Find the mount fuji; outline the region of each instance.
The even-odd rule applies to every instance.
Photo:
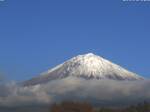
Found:
[[[70,76],[79,78],[83,78],[89,80],[94,80],[92,79],[101,80],[105,79],[114,80],[131,80],[129,81],[136,80],[143,80],[144,78],[134,73],[127,70],[122,67],[107,60],[103,58],[92,53],[87,53],[89,54],[79,55],[77,56],[72,58],[69,60],[53,68],[48,70],[49,71],[44,72],[40,75],[36,77],[29,80],[23,82],[23,85],[28,86],[29,86],[46,83],[52,80],[61,79],[66,78]]]

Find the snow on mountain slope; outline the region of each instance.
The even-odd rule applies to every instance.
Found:
[[[90,53],[83,55],[79,55],[75,57],[74,57],[67,61],[51,69],[46,72],[42,73],[43,74],[30,80],[24,82],[24,85],[28,85],[27,86],[39,84],[45,83],[50,81],[51,80],[65,78],[69,76],[78,77],[88,79],[98,79],[96,80],[104,79],[121,80],[140,80],[144,78],[140,76],[127,70],[118,65],[114,64],[111,62],[99,56],[95,55],[91,53]]]

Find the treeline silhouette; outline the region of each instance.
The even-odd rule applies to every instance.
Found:
[[[93,106],[88,103],[74,102],[63,102],[60,104],[53,104],[51,108],[50,112],[94,112],[94,108],[92,107]]]
[[[113,108],[101,107],[97,109],[95,109],[91,104],[84,102],[64,102],[57,104],[53,104],[51,107],[50,112],[150,112],[150,103],[146,102],[135,105],[130,106],[122,108]]]

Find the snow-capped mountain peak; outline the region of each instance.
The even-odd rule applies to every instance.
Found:
[[[88,79],[97,79],[97,80],[101,79],[105,79],[122,80],[138,80],[143,79],[142,77],[137,75],[134,73],[130,72],[118,65],[114,64],[111,62],[103,58],[92,53],[87,53],[89,54],[79,55],[77,56],[72,58],[69,60],[51,69],[46,72],[42,73],[43,74],[37,77],[32,79],[25,82],[25,85],[33,85],[41,83],[45,83],[51,80],[64,78],[70,76],[83,78]]]

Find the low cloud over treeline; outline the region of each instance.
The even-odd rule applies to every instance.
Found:
[[[60,102],[64,100],[83,101],[92,102],[93,104],[102,105],[108,105],[112,106],[119,105],[129,105],[133,103],[145,101],[150,99],[150,87],[149,89],[150,82],[149,80],[131,81],[125,81],[105,80],[87,80],[79,78],[69,77],[67,78],[50,81],[49,83],[27,87],[21,86],[18,84],[14,82],[9,83],[0,85],[0,107],[10,107],[29,106],[44,105],[51,104],[55,102]]]

